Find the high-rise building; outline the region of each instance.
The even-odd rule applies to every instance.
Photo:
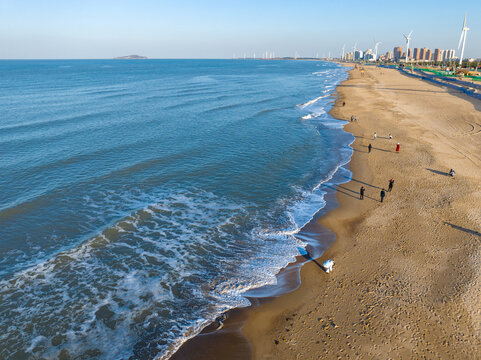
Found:
[[[440,50],[439,61],[443,61],[444,60],[444,56],[445,50]]]
[[[387,60],[391,60],[393,59],[393,55],[392,52],[388,51],[387,51],[385,55],[385,57]]]
[[[356,50],[354,54],[354,58],[355,60],[359,60],[363,59],[363,51],[359,50]]]
[[[450,61],[454,59],[455,55],[455,50],[451,49],[447,50],[444,50],[443,62],[444,61]]]
[[[393,51],[394,60],[396,61],[400,61],[398,60],[402,59],[403,49],[401,46],[397,46],[399,47],[395,47]]]
[[[349,61],[353,61],[354,59],[354,53],[352,52],[347,52],[344,56],[344,60]]]
[[[429,60],[428,57],[428,51],[430,51],[430,50],[426,48],[422,48],[420,51],[420,60],[427,61],[425,60]]]
[[[436,48],[434,52],[433,61],[438,62],[442,61],[442,50],[441,50],[437,48]]]
[[[411,48],[409,48],[408,51],[408,58],[411,59],[413,58],[413,53]]]
[[[413,56],[414,60],[420,60],[420,49],[418,48],[414,48],[414,52]]]
[[[427,49],[425,60],[430,61],[432,60],[432,53],[431,49]]]

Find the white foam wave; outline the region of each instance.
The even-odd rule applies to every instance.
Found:
[[[322,99],[327,97],[329,95],[323,95],[314,99],[302,104],[297,105],[297,107],[302,108],[306,108],[306,107],[316,103],[317,102]]]
[[[120,220],[78,247],[61,253],[47,261],[17,273],[8,281],[0,281],[0,315],[0,341],[6,345],[0,351],[0,358],[13,349],[20,349],[35,357],[56,358],[65,351],[79,355],[86,354],[93,349],[99,354],[96,358],[141,357],[148,353],[168,353],[186,334],[195,335],[206,323],[225,310],[250,304],[242,294],[247,290],[276,282],[275,274],[296,256],[298,241],[292,236],[274,236],[269,232],[260,231],[257,223],[252,223],[248,233],[242,224],[257,218],[256,213],[248,213],[249,204],[232,203],[225,199],[198,190],[193,192],[157,194],[157,201]],[[19,325],[12,331],[6,321],[15,315]],[[33,331],[29,326],[32,318],[39,324]],[[159,333],[164,333],[162,340],[169,344],[159,345]],[[170,309],[165,315],[162,309]]]

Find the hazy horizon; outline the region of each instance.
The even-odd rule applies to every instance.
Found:
[[[233,1],[208,0],[201,3],[188,0],[160,4],[152,0],[133,1],[129,0],[107,0],[100,3],[90,0],[79,3],[67,3],[57,0],[44,3],[32,0],[0,0],[0,59],[107,59],[134,54],[159,59],[222,59],[255,55],[260,58],[266,51],[280,57],[293,57],[296,53],[301,57],[327,57],[330,53],[332,57],[340,57],[343,44],[349,52],[356,42],[358,49],[365,50],[374,47],[374,40],[380,42],[379,54],[391,51],[396,46],[406,46],[402,34],[413,30],[410,48],[422,47],[448,49],[457,50],[464,14],[468,10],[467,25],[470,29],[467,36],[465,57],[481,58],[481,23],[474,14],[481,13],[481,2],[467,1],[455,11],[451,5],[432,1],[421,2],[407,1],[400,6],[379,1],[362,4],[349,0],[340,4],[308,0],[297,3],[270,0],[258,1],[248,0],[239,4]]]

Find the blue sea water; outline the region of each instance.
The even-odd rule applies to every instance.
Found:
[[[335,86],[347,77],[346,69],[334,63],[311,61],[210,60],[73,60],[65,61],[0,61],[0,359],[52,359],[69,355],[73,358],[115,359],[168,357],[185,339],[192,337],[224,310],[249,304],[243,295],[247,290],[276,282],[275,273],[294,260],[306,243],[294,234],[325,206],[323,185],[333,181],[351,157],[352,136],[342,130],[343,123],[328,115]]]

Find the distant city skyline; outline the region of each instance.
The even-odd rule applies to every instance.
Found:
[[[323,56],[341,57],[343,44],[347,53],[357,43],[357,49],[375,49],[375,42],[380,42],[378,53],[383,54],[397,46],[405,46],[403,35],[413,30],[410,48],[453,49],[459,54],[457,49],[465,11],[467,11],[467,25],[470,29],[467,35],[464,57],[481,58],[481,1],[466,1],[455,6],[451,3],[428,0],[420,3],[409,0],[401,4],[376,1],[365,3],[348,0],[338,4],[311,0],[295,2],[266,0],[253,1],[211,0],[200,1],[188,0],[169,1],[139,0],[108,0],[100,1],[86,0],[77,2],[54,0],[45,1],[31,0],[0,0],[0,59],[28,59],[109,58],[134,54],[155,58],[232,58],[234,53],[238,57],[252,57],[254,53],[259,57],[267,51],[281,57],[286,56],[312,57]]]

